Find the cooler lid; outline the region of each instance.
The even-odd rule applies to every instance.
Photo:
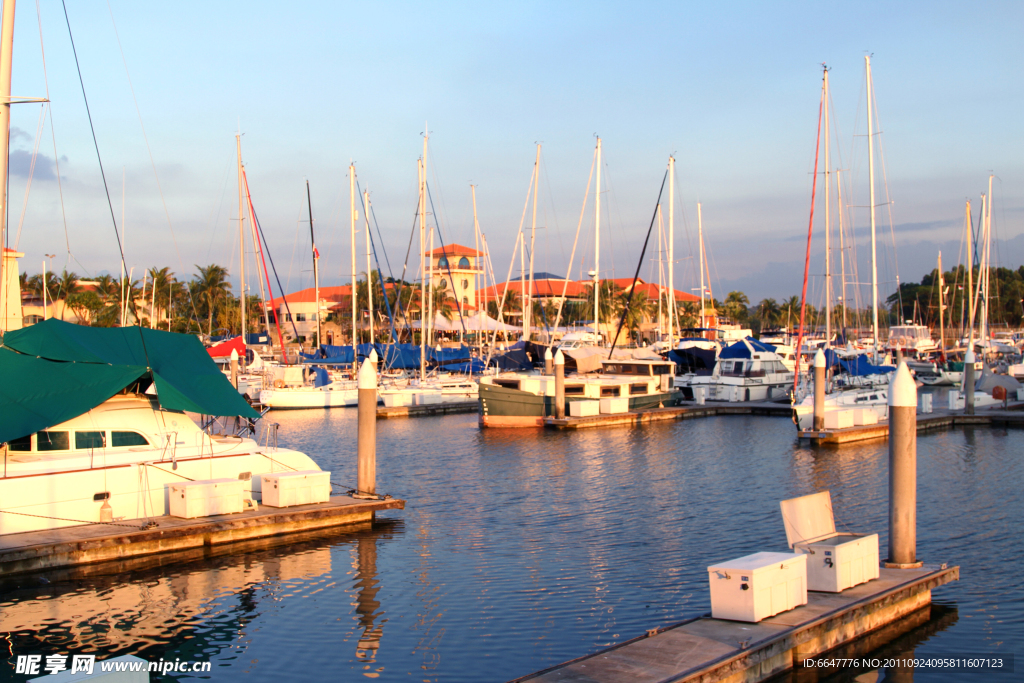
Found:
[[[788,544],[791,548],[797,543],[808,541],[835,534],[835,525],[829,490],[820,492],[796,498],[781,501],[780,505],[786,532]]]

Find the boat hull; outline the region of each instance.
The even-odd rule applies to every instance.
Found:
[[[331,389],[327,387],[305,387],[301,388],[265,389],[259,393],[261,405],[274,410],[291,409],[318,409],[357,406],[358,402],[358,390],[354,388],[336,389]]]
[[[543,427],[545,418],[555,416],[555,400],[553,396],[545,396],[491,384],[481,383],[479,389],[480,425],[484,427],[512,428]],[[677,390],[629,397],[629,410],[638,410],[676,404],[680,396]],[[565,414],[569,415],[569,399],[565,404]]]

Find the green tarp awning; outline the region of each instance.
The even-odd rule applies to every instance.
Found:
[[[87,412],[141,377],[150,375],[155,383],[159,403],[165,409],[189,411],[208,415],[260,417],[230,383],[195,337],[139,327],[115,328],[86,327],[51,319],[30,327],[4,334],[0,355],[0,443],[23,436]]]

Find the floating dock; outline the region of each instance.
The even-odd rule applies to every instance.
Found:
[[[372,521],[376,512],[391,509],[404,509],[405,501],[400,499],[360,500],[345,496],[332,496],[329,502],[281,508],[265,507],[240,513],[191,519],[162,516],[151,518],[157,525],[144,529],[146,520],[119,521],[114,524],[91,524],[0,536],[0,578],[19,573],[48,570],[100,562],[124,560],[129,558],[265,538],[326,528],[360,524]]]
[[[843,657],[853,656],[859,637],[889,628],[889,635],[896,636],[891,627],[902,626],[908,630],[920,624],[922,611],[931,605],[931,590],[959,578],[959,567],[925,566],[919,569],[880,569],[880,578],[837,593],[808,592],[808,604],[755,623],[716,620],[707,615],[662,628],[653,628],[643,635],[607,649],[516,679],[514,683],[529,681],[540,683],[669,683],[712,683],[720,681],[755,683],[793,668],[804,668],[807,660],[845,646]],[[864,655],[879,646],[879,642],[871,637],[861,640]]]
[[[376,413],[377,419],[386,419],[404,417],[414,417],[464,413],[476,413],[479,409],[479,400],[411,406],[378,407]]]
[[[966,415],[961,411],[937,410],[931,414],[917,414],[917,433],[962,426],[980,425],[985,426],[1024,427],[1024,412],[1021,412],[1021,405],[1007,409],[985,409],[977,411],[975,415]],[[868,440],[888,438],[889,424],[885,421],[872,425],[858,426],[829,430],[798,430],[798,438],[812,441],[818,444],[842,444]]]
[[[576,418],[567,416],[563,420],[552,417],[545,418],[545,426],[557,429],[580,429],[620,425],[633,425],[664,421],[691,419],[723,415],[761,415],[791,417],[792,413],[791,405],[768,402],[746,402],[728,403],[698,405],[692,404],[677,406],[645,409],[615,414],[605,414]]]

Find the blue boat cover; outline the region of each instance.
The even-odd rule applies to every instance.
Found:
[[[486,365],[482,359],[478,358],[473,358],[469,361],[458,363],[453,363],[442,365],[441,369],[452,373],[473,374],[482,374],[486,368]]]
[[[684,349],[677,349],[669,351],[667,355],[667,359],[675,363],[677,374],[683,374],[689,372],[711,371],[715,363],[715,351],[710,349],[705,349],[694,347]]]
[[[748,359],[752,358],[750,349],[747,346],[748,343],[754,352],[776,352],[776,347],[759,341],[751,337],[747,337],[745,340],[736,342],[722,350],[718,357],[721,359]]]
[[[862,376],[874,374],[884,374],[894,372],[896,368],[892,366],[875,366],[870,363],[867,356],[863,355],[859,355],[853,359],[844,360],[840,360],[841,366],[852,375],[857,376]]]
[[[320,349],[321,357],[339,363],[353,363],[353,352],[351,346],[342,346],[321,344]]]
[[[331,383],[326,369],[322,367],[315,367],[313,370],[315,376],[314,381],[314,387],[321,387]]]
[[[532,364],[526,352],[521,350],[510,350],[491,359],[490,365],[497,367],[502,370],[528,370],[532,369]]]
[[[468,361],[471,355],[468,346],[462,345],[456,348],[427,349],[427,357],[428,361],[442,365],[445,364],[460,361]]]

